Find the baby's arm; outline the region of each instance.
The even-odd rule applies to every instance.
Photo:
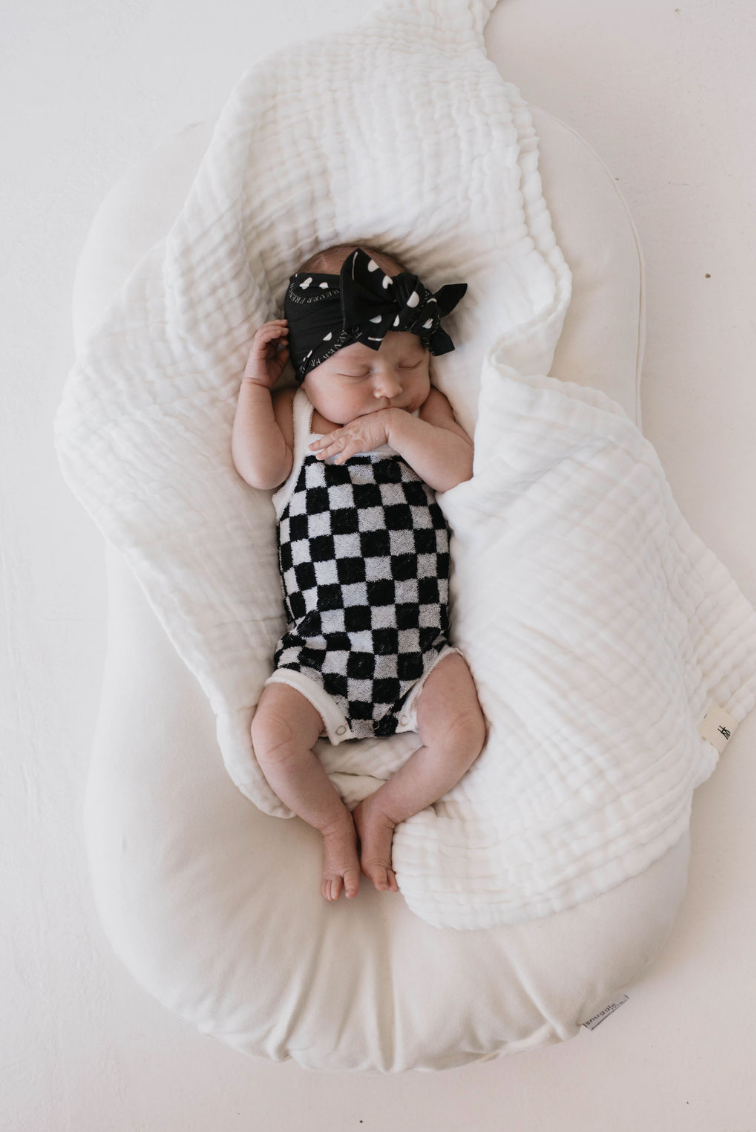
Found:
[[[292,466],[292,451],[277,422],[270,389],[279,377],[288,356],[288,350],[284,348],[276,354],[277,344],[286,341],[286,320],[281,319],[266,323],[256,332],[249,354],[239,393],[233,428],[232,455],[234,466],[247,483],[259,489],[269,489],[280,484],[287,478]]]
[[[416,418],[402,409],[389,408],[388,444],[398,452],[424,481],[436,491],[443,492],[472,477],[473,455],[474,449],[473,442],[455,419],[448,399],[436,387],[431,387],[429,395]]]

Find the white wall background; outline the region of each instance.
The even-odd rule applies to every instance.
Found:
[[[744,726],[694,800],[690,884],[671,942],[616,1016],[564,1045],[439,1075],[324,1075],[250,1060],[202,1036],[147,997],[115,959],[94,915],[82,838],[81,808],[105,647],[105,588],[102,539],[59,476],[52,441],[52,419],[73,353],[69,303],[75,265],[92,216],[109,187],[130,165],[188,123],[215,117],[243,69],[270,49],[358,20],[381,0],[192,0],[67,0],[30,3],[9,0],[2,24],[2,339],[3,371],[0,386],[0,557],[4,624],[0,642],[0,846],[0,967],[3,989],[0,1023],[0,1129],[15,1132],[225,1132],[237,1129],[378,1132],[598,1131],[753,1132],[756,1128],[756,982],[750,909],[756,900],[752,798],[756,796],[753,719]],[[639,230],[647,268],[647,340],[643,392],[643,430],[657,449],[683,514],[756,603],[756,442],[755,97],[756,10],[741,0],[502,0],[486,31],[507,61],[503,71],[530,101],[570,123],[600,153],[618,179]]]

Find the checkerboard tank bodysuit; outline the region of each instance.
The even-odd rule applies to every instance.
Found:
[[[385,444],[368,453],[355,454],[340,464],[319,458],[307,446],[322,434],[309,432],[314,407],[301,386],[293,399],[294,450],[291,474],[272,497],[278,521],[277,540],[287,626],[274,651],[275,670],[265,683],[282,682],[300,691],[319,712],[325,725],[320,734],[335,744],[350,738],[385,737],[402,731],[417,731],[416,704],[425,679],[443,657],[458,650],[448,644],[449,532],[434,492],[396,451]]]

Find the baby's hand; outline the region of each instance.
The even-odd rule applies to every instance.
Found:
[[[257,330],[250,348],[243,379],[270,389],[279,378],[289,356],[287,345],[287,319],[276,319],[265,323]],[[283,347],[279,352],[279,345]]]
[[[314,441],[309,446],[310,450],[314,449],[318,459],[324,459],[338,452],[340,453],[333,463],[342,463],[355,453],[371,451],[388,441],[390,409],[383,409],[357,417],[349,423]]]

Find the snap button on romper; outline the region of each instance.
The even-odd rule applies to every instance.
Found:
[[[330,741],[388,735],[415,727],[406,706],[410,692],[452,648],[448,643],[449,532],[434,491],[388,444],[338,463],[318,458],[307,446],[320,435],[309,432],[314,407],[301,386],[293,399],[294,455],[290,476],[272,497],[278,520],[277,542],[287,627],[274,649],[275,673],[265,682],[286,682],[302,691],[322,715]]]

